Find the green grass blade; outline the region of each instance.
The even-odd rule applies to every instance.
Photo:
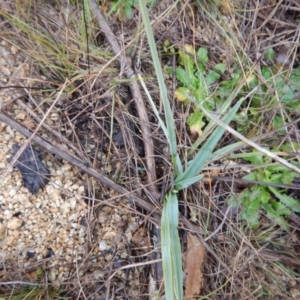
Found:
[[[178,190],[182,183],[186,181],[190,178],[192,178],[196,176],[200,173],[206,162],[210,159],[214,149],[217,144],[224,133],[226,128],[219,126],[210,136],[201,148],[201,149],[195,157],[195,158],[190,161],[187,168],[182,175],[178,176],[175,181],[175,189]],[[244,97],[240,100],[236,104],[230,111],[223,119],[223,122],[228,125],[235,115],[241,104],[244,101]]]
[[[158,109],[157,109],[155,104],[147,88],[141,75],[139,74],[138,73],[138,77],[143,88],[147,96],[154,113],[155,113],[156,116],[165,135],[168,139],[168,132],[167,128],[164,123],[161,117],[160,116]],[[169,139],[168,142],[170,143]]]
[[[161,235],[162,257],[163,271],[164,275],[165,291],[165,296],[167,300],[172,299],[182,299],[183,295],[183,288],[182,265],[181,249],[180,242],[178,234],[178,222],[179,218],[177,194],[170,191],[165,198],[161,221]]]
[[[204,176],[205,175],[202,174],[198,175],[194,177],[188,177],[187,179],[183,180],[176,184],[176,189],[179,189],[176,191],[180,191],[180,190],[188,188],[188,187],[197,182],[201,180]]]
[[[142,77],[138,73],[138,77],[143,88],[148,98],[150,104],[153,110],[166,137],[170,146],[171,142],[169,139],[169,136],[167,127],[166,127],[164,122],[160,116],[159,112],[146,86]],[[174,161],[178,175],[182,174],[183,170],[183,168],[178,153],[175,153]]]
[[[145,28],[145,31],[147,36],[152,57],[160,90],[161,99],[162,101],[165,113],[167,127],[168,133],[168,139],[169,143],[172,162],[173,167],[177,169],[178,160],[176,159],[177,155],[177,147],[175,127],[173,116],[170,104],[168,98],[167,89],[164,80],[164,78],[154,38],[153,32],[145,3],[143,0],[139,0],[140,9]]]

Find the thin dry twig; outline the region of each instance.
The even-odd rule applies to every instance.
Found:
[[[259,252],[259,255],[263,257],[266,261],[267,260],[274,262],[279,262],[284,264],[293,266],[298,267],[300,266],[300,262],[298,258],[294,258],[289,256],[285,254],[273,252],[268,250],[263,250]]]
[[[134,195],[133,192],[129,192],[124,188],[117,184],[101,173],[78,158],[67,153],[59,149],[43,139],[36,135],[19,123],[10,118],[10,117],[2,112],[0,112],[0,121],[4,122],[18,131],[27,137],[32,137],[32,140],[40,146],[57,155],[61,158],[65,160],[92,176],[99,180],[110,188],[114,190],[120,194],[120,196],[125,197],[130,200],[134,202],[136,206],[140,207],[146,210],[150,213],[158,213],[158,211],[154,205]]]
[[[295,184],[281,184],[269,182],[260,181],[244,179],[239,178],[235,178],[232,176],[224,177],[226,176],[217,176],[211,175],[208,177],[206,176],[205,178],[210,178],[216,180],[229,182],[233,182],[238,183],[244,186],[257,185],[270,186],[279,188],[283,188],[296,190],[300,190],[300,186],[299,186]]]

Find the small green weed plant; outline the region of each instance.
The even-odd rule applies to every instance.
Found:
[[[110,9],[108,13],[108,16],[112,14],[118,17],[119,20],[123,21],[130,20],[133,18],[134,10],[138,8],[139,4],[139,0],[112,0],[110,4]],[[148,6],[148,4],[153,4],[155,0],[149,0],[145,2]]]
[[[228,201],[228,204],[232,207],[240,206],[242,210],[239,218],[246,221],[249,226],[253,229],[259,228],[261,213],[264,211],[268,217],[274,221],[284,229],[288,231],[289,227],[284,217],[289,215],[293,212],[300,212],[300,202],[293,197],[287,194],[287,190],[282,188],[281,189],[270,185],[254,185],[241,192],[237,197],[231,196]],[[274,184],[292,184],[295,178],[299,177],[299,174],[282,165],[272,165],[272,160],[268,157],[257,151],[253,151],[250,153],[242,154],[241,157],[252,164],[260,167],[243,177],[245,179]],[[290,145],[285,144],[282,148],[290,148]]]
[[[222,63],[217,64],[210,70],[207,65],[209,61],[208,50],[202,47],[201,46],[196,53],[194,48],[190,45],[185,45],[184,50],[178,50],[179,60],[179,65],[176,69],[176,77],[180,83],[179,87],[175,90],[175,95],[178,100],[186,103],[190,103],[189,96],[195,99],[196,102],[194,107],[187,120],[187,124],[192,132],[201,135],[202,131],[206,124],[205,119],[205,115],[200,108],[197,108],[197,104],[203,104],[206,109],[213,112],[219,104],[223,97],[226,97],[226,94],[231,93],[230,88],[233,84],[237,85],[238,76],[235,77],[227,82],[223,82],[223,86],[216,90],[214,95],[212,98],[212,88],[220,79],[226,69],[226,65]],[[227,93],[223,93],[225,88],[225,91],[227,86]],[[173,70],[169,69],[167,70],[170,72]]]
[[[289,123],[291,116],[299,115],[300,109],[300,102],[297,96],[300,90],[300,69],[295,69],[290,73],[279,73],[273,65],[275,52],[271,50],[267,53],[270,60],[270,66],[263,66],[260,71],[260,76],[252,74],[238,93],[237,98],[259,86],[259,88],[253,95],[250,101],[245,101],[233,119],[237,131],[249,137],[257,136],[263,130],[273,130],[278,128],[276,138],[282,137],[286,132],[283,128],[285,124]],[[229,79],[224,80],[223,76],[226,71],[226,65],[221,63],[213,66],[209,60],[208,49],[200,47],[196,52],[192,46],[186,45],[183,50],[178,50],[179,64],[176,70],[176,77],[180,83],[175,93],[178,100],[184,103],[190,103],[190,97],[196,100],[187,121],[191,133],[197,133],[200,137],[207,124],[207,116],[199,106],[200,103],[208,112],[215,112],[230,95],[237,86],[241,80],[241,72],[236,71],[230,75]],[[231,196],[228,202],[231,206],[239,206],[243,209],[240,215],[240,220],[246,220],[249,226],[254,229],[259,227],[260,213],[264,211],[268,217],[287,230],[288,225],[284,217],[294,212],[300,212],[300,205],[298,201],[287,194],[287,190],[265,185],[255,185],[244,190],[236,197]],[[261,166],[245,176],[244,179],[280,184],[291,184],[298,174],[285,166],[275,165],[270,166],[272,159],[255,150],[254,152],[234,155],[252,164]],[[279,148],[274,147],[270,152],[277,153],[282,150],[286,153],[292,153],[300,147],[296,144],[284,144]],[[269,113],[271,117],[267,121],[265,112]],[[267,141],[274,144],[276,139]]]
[[[200,149],[197,149],[194,158],[186,164],[180,159],[177,143],[175,124],[173,114],[169,100],[162,70],[149,18],[147,9],[143,1],[139,0],[140,8],[151,53],[160,90],[161,100],[163,104],[165,121],[163,121],[149,92],[141,76],[139,76],[140,81],[148,97],[149,102],[153,110],[168,141],[170,152],[171,163],[174,171],[171,175],[173,183],[169,190],[164,195],[163,208],[161,219],[161,248],[165,290],[165,295],[166,299],[183,299],[183,286],[181,246],[178,231],[179,216],[178,203],[178,192],[187,188],[203,178],[202,170],[209,160],[214,159],[220,154],[213,151],[219,142],[225,131],[225,127],[219,125],[211,119],[208,125],[211,131],[203,142]],[[219,77],[218,69],[214,70],[215,74],[212,72],[205,73],[205,62],[207,57],[207,52],[204,48],[197,53],[199,64],[194,62],[193,58],[189,59],[189,56],[194,54],[192,48],[187,48],[188,52],[186,57],[182,51],[181,58],[181,64],[182,68],[176,71],[177,76],[183,83],[186,89],[181,91],[181,95],[186,96],[187,101],[190,97],[199,107],[195,105],[195,109],[194,113],[199,109],[198,113],[207,111],[202,105],[207,105],[211,108],[210,103],[206,104],[210,100],[208,87],[215,81],[214,76]],[[243,97],[234,104],[232,102],[233,95],[225,99],[220,110],[221,112],[219,121],[223,124],[228,125],[233,119],[244,100]],[[221,149],[222,154],[226,152],[228,149]],[[202,97],[197,95],[202,91]],[[225,69],[220,66],[221,72]]]

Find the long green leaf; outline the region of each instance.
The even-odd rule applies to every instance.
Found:
[[[189,162],[187,169],[180,175],[176,178],[175,183],[175,189],[179,191],[179,188],[182,184],[182,182],[186,182],[189,178],[192,178],[198,175],[201,171],[205,164],[210,158],[212,154],[215,147],[224,133],[226,128],[219,126],[210,136],[201,148],[195,158]],[[242,99],[236,103],[236,104],[230,111],[223,119],[223,122],[228,125],[233,118],[240,106],[244,99]]]
[[[170,190],[164,199],[164,204],[161,221],[161,244],[163,271],[164,275],[165,294],[166,300],[176,299],[181,300],[183,296],[182,259],[180,243],[177,229],[179,216],[177,194]],[[167,96],[167,92],[161,67],[159,60],[158,55],[148,14],[145,4],[143,0],[139,0],[140,7],[148,40],[157,77],[160,89],[160,93],[164,109],[167,126],[164,126],[162,119],[160,118],[154,103],[148,94],[148,97],[153,109],[157,116],[167,138],[170,148],[171,159],[175,172],[175,176],[182,173],[182,167],[180,159],[177,152],[177,147],[175,127],[171,107]]]
[[[199,174],[201,175],[198,175],[194,177],[189,177],[185,180],[183,180],[176,184],[176,189],[179,189],[175,191],[179,191],[187,188],[193,184],[201,180],[204,176],[204,174]]]
[[[160,90],[161,99],[163,104],[166,120],[168,132],[168,139],[169,143],[172,162],[173,167],[177,169],[177,147],[176,136],[175,125],[171,108],[168,98],[168,95],[160,62],[152,29],[149,18],[147,9],[144,0],[139,0],[140,9],[145,27],[145,31],[148,39],[149,45],[158,82]]]
[[[177,194],[170,191],[165,198],[161,221],[161,237],[162,259],[165,287],[165,296],[167,300],[176,299],[182,299],[183,295],[182,261],[181,252],[180,241],[178,235],[178,222],[179,218]]]

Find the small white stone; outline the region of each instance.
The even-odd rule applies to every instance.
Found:
[[[9,192],[9,195],[12,197],[16,195],[16,190],[15,189],[11,189]]]
[[[26,113],[24,112],[20,112],[16,115],[16,119],[20,120],[24,120],[26,117]]]
[[[16,55],[18,51],[18,49],[14,46],[13,45],[10,49],[12,53],[12,54]]]
[[[47,194],[51,194],[53,191],[53,186],[49,184],[47,185],[46,186],[46,190]]]
[[[106,241],[102,240],[101,242],[100,240],[99,246],[99,250],[102,251],[106,250],[107,249],[107,245]]]
[[[55,269],[50,268],[49,273],[48,271],[49,280],[53,281],[52,282],[56,280],[57,276],[57,274],[55,273],[57,273]]]
[[[57,121],[59,118],[59,114],[55,112],[53,112],[50,117],[52,119],[50,120]]]
[[[82,226],[81,225],[77,223],[73,223],[71,224],[72,228],[77,229],[78,229]]]
[[[59,176],[63,175],[63,171],[61,170],[56,170],[55,172],[57,173],[54,175]]]
[[[93,273],[94,278],[99,280],[100,279],[104,278],[105,273],[99,270],[95,270]]]
[[[56,179],[55,184],[57,188],[61,188],[62,186],[62,182],[58,180],[57,181]]]
[[[12,229],[16,229],[22,226],[23,221],[20,219],[15,217],[13,218],[8,222],[7,227],[7,228]]]
[[[110,240],[114,238],[116,236],[116,232],[114,231],[108,231],[110,232],[106,232],[103,236],[106,240]]]
[[[75,198],[71,198],[69,201],[71,209],[75,209],[77,202]]]
[[[77,185],[79,184],[73,184],[70,188],[73,190],[77,190],[79,186]]]
[[[12,217],[13,213],[13,212],[9,210],[5,210],[4,213],[5,217],[8,219],[10,219]]]

